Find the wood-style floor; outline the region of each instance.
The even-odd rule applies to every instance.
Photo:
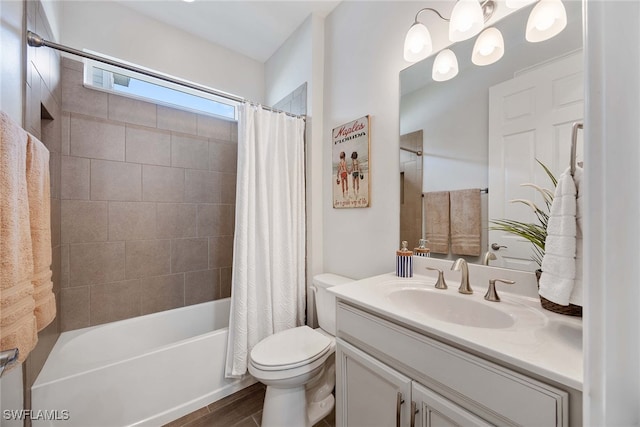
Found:
[[[262,383],[257,383],[249,387],[185,416],[166,425],[163,427],[259,427],[261,424],[262,410],[266,387]],[[326,418],[317,423],[314,427],[335,427],[335,412],[332,411]],[[298,427],[296,426],[281,426],[284,427]]]

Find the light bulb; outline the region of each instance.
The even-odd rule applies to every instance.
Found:
[[[421,23],[415,22],[406,34],[404,48],[404,59],[409,62],[417,62],[427,57],[432,51],[432,42],[430,34],[427,28]]]
[[[567,26],[567,17],[565,8],[561,0],[540,0],[532,10],[529,16],[526,27],[526,40],[530,42],[539,42],[547,40],[553,37],[562,31]]]
[[[504,40],[500,31],[496,28],[492,27],[485,30],[479,35],[473,47],[472,62],[477,65],[482,66],[491,64],[499,60],[504,54]]]
[[[474,36],[480,32],[484,25],[484,18],[481,5],[478,0],[459,0],[455,5],[452,11],[449,28],[449,37],[450,41],[455,42],[465,40]]]
[[[436,81],[445,81],[455,77],[458,73],[458,63],[454,52],[449,49],[445,49],[437,55],[434,61],[432,72],[432,78]]]

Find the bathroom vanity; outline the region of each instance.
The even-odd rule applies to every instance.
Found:
[[[417,275],[407,280],[388,273],[331,289],[337,297],[336,404],[336,421],[338,426],[483,426],[494,425],[577,426],[582,424],[582,375],[581,320],[543,311],[535,299],[501,292],[501,302],[490,302],[483,299],[485,289],[475,289],[474,295],[461,295],[451,282],[448,290],[435,290],[435,278]]]

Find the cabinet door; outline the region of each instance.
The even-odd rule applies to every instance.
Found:
[[[487,427],[492,425],[440,395],[421,385],[414,382],[412,388],[412,400],[416,403],[415,423],[415,427]]]
[[[411,395],[411,379],[407,377],[338,338],[336,354],[336,423],[338,427],[409,427],[409,422]]]

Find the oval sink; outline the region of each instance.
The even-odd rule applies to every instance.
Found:
[[[461,296],[423,289],[406,288],[392,291],[387,296],[388,300],[401,310],[405,310],[415,315],[426,316],[439,320],[464,326],[480,328],[501,329],[508,328],[514,325],[515,321],[513,316],[489,305],[483,301],[476,300],[469,296]]]

